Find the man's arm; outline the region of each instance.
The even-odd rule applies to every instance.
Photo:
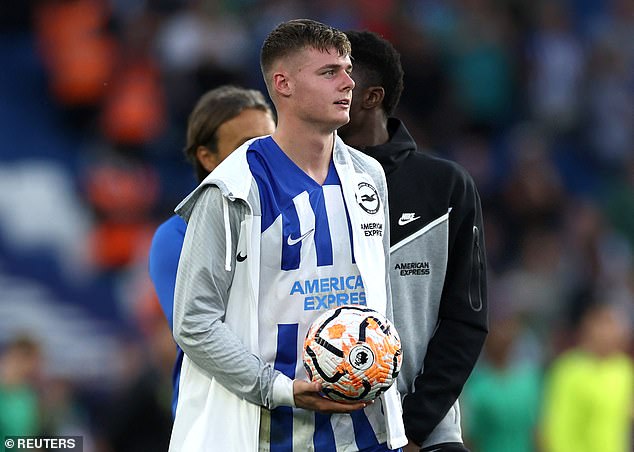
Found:
[[[179,263],[175,294],[174,319],[174,337],[188,357],[209,376],[214,378],[231,392],[251,402],[271,409],[281,405],[300,407],[323,412],[349,412],[365,407],[363,403],[345,404],[325,399],[319,395],[320,387],[317,383],[291,380],[248,350],[233,331],[223,322],[232,282],[240,223],[246,211],[246,206],[232,202],[229,210],[232,240],[232,259],[231,272],[225,269],[226,242],[221,192],[216,188],[207,188],[197,201],[189,221]]]
[[[224,322],[225,312],[231,286],[240,221],[247,206],[231,202],[230,207],[231,242],[232,270],[227,272],[224,261],[226,250],[224,220],[222,206],[222,196],[219,189],[212,187],[205,190],[198,199],[188,223],[178,268],[175,292],[174,319],[174,337],[187,356],[209,376],[214,378],[227,389],[253,403],[271,408],[282,402],[292,406],[292,391],[289,400],[288,383],[285,391],[280,394],[273,394],[273,382],[280,374],[257,356],[249,352],[236,335]]]
[[[480,354],[488,330],[486,290],[486,266],[481,208],[479,196],[471,178],[467,176],[456,181],[451,202],[452,208],[449,223],[449,249],[448,266],[440,304],[439,321],[437,328],[428,345],[423,373],[414,380],[414,392],[405,397],[403,402],[405,427],[408,437],[418,444],[422,444],[432,431],[445,416],[458,397]]]

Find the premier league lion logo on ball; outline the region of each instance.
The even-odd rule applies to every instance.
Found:
[[[401,368],[402,358],[401,342],[397,332],[393,325],[386,317],[374,310],[360,306],[344,306],[324,312],[312,324],[304,340],[303,362],[310,380],[321,382],[324,395],[334,400],[345,402],[370,401],[377,397],[394,383]]]

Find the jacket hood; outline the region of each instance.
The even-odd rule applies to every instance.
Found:
[[[213,185],[218,186],[224,196],[232,200],[237,198],[246,200],[251,186],[251,177],[248,177],[250,171],[246,157],[246,153],[251,143],[263,136],[248,140],[233,152],[224,160],[175,208],[175,212],[187,221],[190,216],[196,201],[206,186]]]
[[[391,117],[388,120],[387,128],[390,139],[387,143],[375,146],[371,146],[363,149],[364,153],[374,158],[380,162],[384,169],[386,174],[388,174],[397,169],[409,154],[417,149],[416,144],[414,140],[405,126],[399,119]]]

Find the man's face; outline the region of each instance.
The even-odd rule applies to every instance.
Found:
[[[275,129],[275,123],[270,113],[259,109],[249,108],[244,110],[237,116],[221,124],[216,131],[217,141],[217,153],[208,152],[199,158],[204,168],[210,172],[232,152],[246,141],[255,137],[272,134]]]
[[[350,76],[352,65],[349,55],[339,56],[334,48],[328,52],[324,52],[311,48],[306,48],[289,59],[289,85],[291,89],[291,107],[300,119],[322,127],[324,131],[330,132],[348,122],[354,82]]]

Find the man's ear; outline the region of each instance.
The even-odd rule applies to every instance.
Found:
[[[205,146],[200,145],[196,150],[196,156],[201,165],[210,173],[218,164],[218,154],[213,152]]]
[[[372,109],[381,107],[385,94],[384,88],[379,86],[372,86],[365,89],[363,93],[362,108],[367,109]]]
[[[288,97],[291,93],[292,89],[292,85],[287,73],[282,71],[274,73],[272,79],[274,91],[283,97]]]

